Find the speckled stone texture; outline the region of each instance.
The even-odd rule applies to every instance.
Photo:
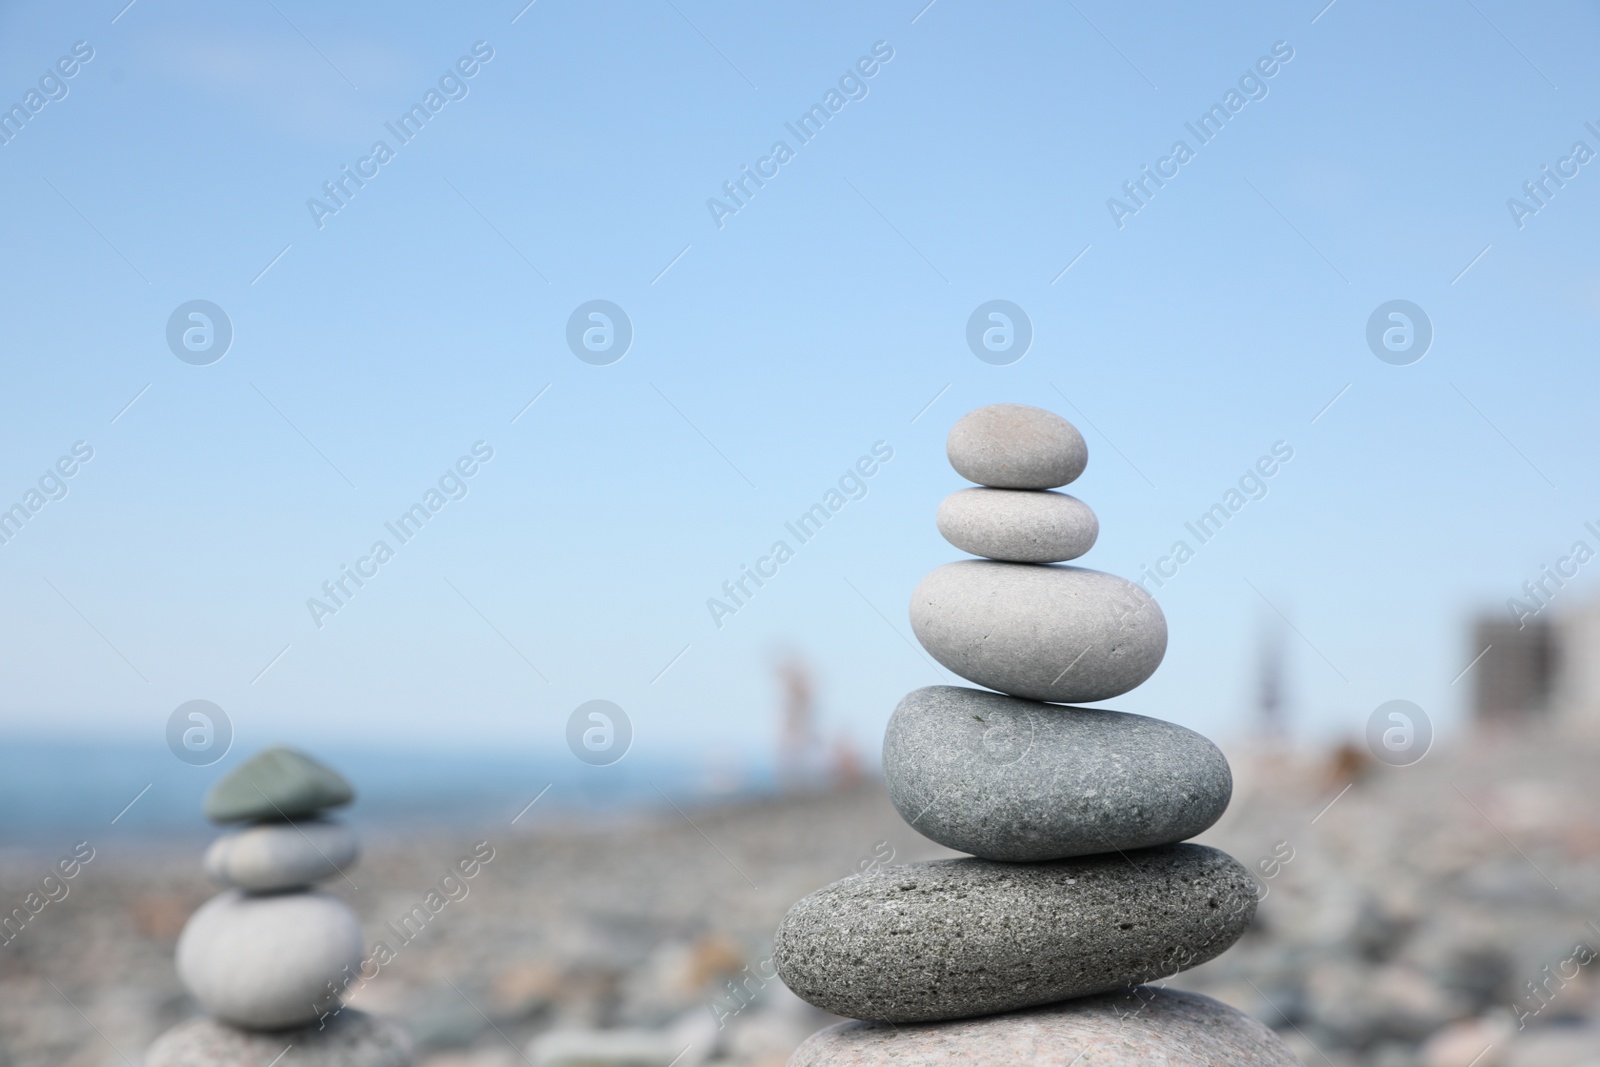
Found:
[[[259,1032],[246,1031],[208,1018],[191,1019],[159,1036],[146,1053],[142,1067],[266,1067],[289,1048],[280,1063],[297,1067],[408,1067],[412,1062],[412,1039],[401,1025],[347,1008],[337,1016],[330,1017],[324,1030],[315,1024],[300,1029]]]
[[[1190,843],[1037,864],[1015,864],[967,858],[883,868],[834,883],[795,903],[778,928],[773,955],[781,978],[793,992],[818,1007],[850,1018],[901,1023],[953,1019],[1036,1006],[1069,998],[1124,989],[1198,965],[1225,951],[1248,927],[1256,907],[1255,883],[1247,871],[1224,853]]]
[[[1093,546],[1099,534],[1099,521],[1090,507],[1075,497],[1059,492],[974,488],[956,491],[945,498],[937,510],[936,523],[941,534],[950,544],[969,553],[998,560],[1033,563],[1061,562],[1081,557]]]
[[[1107,699],[1126,693],[1150,677],[1163,659],[1167,642],[1167,622],[1154,600],[1137,585],[1103,572],[1063,565],[1040,565],[964,559],[940,567],[925,576],[912,594],[909,619],[920,644],[945,667],[972,682],[1015,696],[1060,703],[1080,703]]]
[[[995,404],[976,409],[956,421],[947,439],[947,456],[954,469],[963,477],[980,485],[1009,489],[1052,489],[1068,484],[1080,475],[1087,464],[1087,446],[1078,430],[1060,416],[1041,408],[1014,404]]]
[[[788,1061],[788,1067],[1051,1067],[1300,1067],[1299,1062],[1271,1029],[1223,1004],[1198,994],[1141,986],[1127,992],[1086,998],[1016,1013],[925,1025],[894,1027],[880,1023],[847,1022],[816,1033],[801,1045]]]
[[[1231,798],[1232,780],[1227,760],[1213,743],[1193,731],[1165,721],[1116,711],[1063,707],[952,685],[917,689],[902,700],[889,721],[882,752],[890,799],[912,828],[942,845],[988,859],[1019,861],[1049,860],[1178,842],[1199,834],[1219,819]]]

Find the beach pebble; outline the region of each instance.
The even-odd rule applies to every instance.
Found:
[[[268,1067],[289,1047],[293,1051],[283,1061],[296,1067],[408,1067],[412,1062],[412,1042],[403,1025],[347,1008],[321,1026],[314,1024],[303,1029],[251,1032],[208,1018],[191,1019],[172,1028],[157,1038],[144,1055],[143,1067]]]
[[[354,975],[362,960],[362,933],[355,915],[341,899],[317,891],[252,896],[235,889],[223,892],[201,906],[184,927],[177,945],[177,970],[183,985],[208,1013],[224,1021],[248,1029],[275,1029],[306,1024],[338,1004],[331,1001],[328,982],[343,978],[346,966]]]
[[[950,848],[994,860],[1037,861],[1141,848],[1186,840],[1213,825],[1227,807],[1233,785],[1227,760],[1213,743],[1191,730],[1162,720],[1108,710],[1061,707],[963,687],[935,686],[915,690],[902,700],[889,721],[882,751],[889,795],[902,816],[920,833]]]
[[[253,820],[301,818],[350,803],[354,796],[351,786],[337,771],[306,755],[285,747],[273,747],[258,753],[216,782],[204,798],[204,814],[213,821],[220,823]]]
[[[984,486],[1007,489],[1052,489],[1068,484],[1080,475],[1087,464],[1087,445],[1073,424],[1053,413],[1030,405],[996,404],[975,409],[957,421],[947,438],[947,456],[954,469],[963,477]]]
[[[957,491],[942,500],[935,519],[940,533],[952,545],[967,552],[997,560],[1032,563],[1062,562],[1080,557],[1094,545],[1099,531],[1098,519],[1088,505],[1069,495],[1056,492],[978,488]]]
[[[677,1034],[667,1029],[549,1030],[536,1037],[530,1047],[529,1061],[536,1067],[679,1067],[699,1067],[715,1042],[715,1027],[709,1038],[698,1042],[681,1040]]]
[[[355,836],[341,823],[319,820],[263,823],[230,832],[217,839],[207,851],[204,862],[206,873],[219,883],[253,891],[272,891],[306,886],[338,874],[355,862],[359,851]]]
[[[897,1027],[881,1023],[846,1022],[818,1032],[804,1042],[789,1059],[787,1067],[1010,1067],[1021,1064],[1047,1067],[1301,1067],[1298,1060],[1270,1028],[1220,1002],[1195,993],[1140,986],[1129,991],[1086,998],[1024,1011],[975,1019]]]
[[[1241,865],[1220,851],[1191,843],[1022,865],[971,858],[887,867],[836,882],[796,902],[782,921],[774,939],[774,959],[781,978],[792,991],[817,1007],[851,1018],[899,1023],[941,1020],[989,1014],[1122,989],[1201,964],[1229,948],[1251,922],[1256,906],[1256,883]]]
[[[1104,700],[1127,692],[1146,680],[1162,662],[1167,642],[1166,621],[1155,601],[1137,585],[1113,575],[1077,567],[964,559],[941,567],[926,575],[912,595],[909,620],[919,641],[936,660],[965,679],[1011,695],[1045,701],[1071,703]]]

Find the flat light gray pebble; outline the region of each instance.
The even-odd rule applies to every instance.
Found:
[[[272,1030],[307,1024],[333,1006],[328,982],[345,978],[344,968],[355,974],[362,960],[362,937],[358,919],[342,900],[322,892],[295,892],[253,897],[233,888],[204,903],[189,920],[179,937],[176,955],[178,975],[184,986],[208,1013],[221,1020],[246,1029]]]
[[[302,887],[335,876],[354,864],[359,850],[355,836],[348,828],[336,822],[320,820],[263,823],[227,833],[212,843],[203,861],[208,875],[222,884],[259,892]]]
[[[145,1054],[143,1067],[269,1067],[289,1046],[293,1049],[281,1062],[299,1067],[408,1067],[412,1062],[412,1040],[403,1025],[347,1008],[338,1015],[328,1019],[324,1028],[316,1024],[301,1029],[258,1032],[243,1030],[209,1018],[198,1018],[179,1024],[158,1037]]]
[[[781,979],[797,995],[820,1008],[848,1017],[898,1023],[953,1019],[1017,1009],[1126,988],[1203,963],[1229,948],[1249,924],[1256,908],[1256,884],[1244,868],[1222,852],[1192,843],[1034,864],[1016,864],[969,858],[890,867],[838,881],[796,902],[781,923],[774,939],[774,957]]]
[[[1030,1010],[965,1020],[896,1027],[881,1023],[846,1022],[808,1037],[787,1062],[790,1067],[1017,1067],[1301,1067],[1298,1060],[1275,1033],[1261,1023],[1217,1001],[1195,993],[1143,986],[1127,992],[1090,997]]]
[[[998,560],[1033,563],[1062,562],[1080,557],[1094,545],[1099,531],[1098,519],[1088,505],[1073,496],[1057,492],[979,488],[969,488],[952,493],[941,502],[936,517],[937,528],[947,541],[966,552]]]
[[[1078,567],[964,559],[938,568],[922,579],[911,597],[910,622],[919,641],[936,660],[965,679],[1010,695],[1063,704],[1103,700],[1123,694],[1145,681],[1161,663],[1167,644],[1166,620],[1154,600],[1137,585],[1110,574]]]
[[[973,410],[956,422],[947,439],[947,455],[954,469],[963,477],[984,486],[1008,489],[1052,489],[1068,484],[1081,474],[1087,463],[1087,445],[1078,430],[1065,419],[1045,409],[1019,404],[994,404]]]
[[[1109,710],[1062,707],[963,687],[935,686],[915,690],[901,701],[888,723],[882,757],[889,794],[900,814],[920,833],[947,847],[993,860],[1040,861],[1147,847],[1190,839],[1215,823],[1227,807],[1233,787],[1229,765],[1218,747],[1196,732],[1163,720]]]

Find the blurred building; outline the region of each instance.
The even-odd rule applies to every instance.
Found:
[[[1472,628],[1474,652],[1483,652],[1474,670],[1473,714],[1479,724],[1493,726],[1545,723],[1566,730],[1600,733],[1600,597],[1578,604],[1568,611],[1515,621],[1500,613],[1479,616]]]
[[[1552,673],[1552,705],[1569,727],[1586,732],[1600,733],[1600,597],[1580,602],[1574,610],[1561,616],[1555,626],[1553,657],[1557,664]]]
[[[1489,725],[1509,725],[1534,719],[1548,719],[1552,713],[1552,692],[1555,686],[1556,662],[1554,628],[1546,619],[1531,619],[1518,623],[1497,615],[1478,617],[1473,627],[1473,647],[1481,653],[1474,674],[1475,682],[1473,704],[1474,717],[1479,723]]]

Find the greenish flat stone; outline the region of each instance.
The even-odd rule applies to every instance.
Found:
[[[339,773],[321,762],[292,749],[280,746],[266,749],[247,760],[217,782],[206,795],[203,806],[204,814],[214,822],[223,823],[251,820],[299,818],[350,803],[354,798],[353,788]]]

